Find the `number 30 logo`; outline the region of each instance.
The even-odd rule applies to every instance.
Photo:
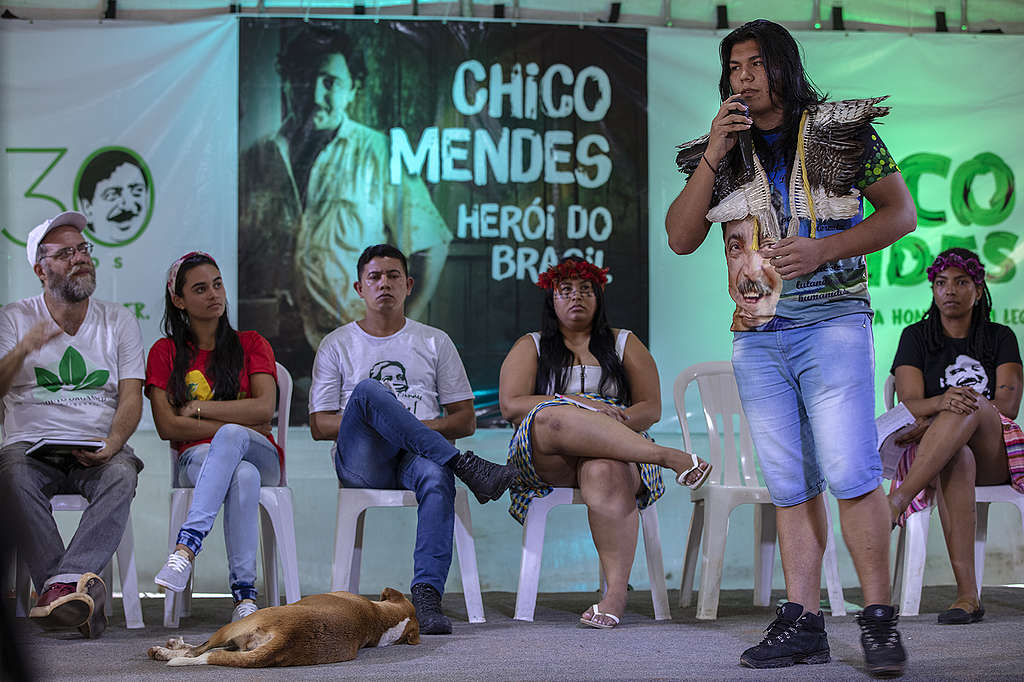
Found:
[[[88,219],[87,236],[93,241],[104,246],[113,247],[123,246],[134,241],[144,232],[152,216],[155,195],[152,174],[139,154],[126,147],[112,146],[100,148],[88,156],[78,170],[73,187],[73,208],[82,212]],[[53,196],[35,190],[67,153],[67,148],[6,148],[6,153],[50,153],[56,156],[24,193],[23,197],[51,202],[62,211],[67,210],[65,203]],[[1,233],[16,244],[25,245],[23,241],[4,228]]]

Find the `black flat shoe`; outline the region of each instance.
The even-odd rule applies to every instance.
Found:
[[[960,608],[954,608],[946,610],[938,615],[938,623],[945,625],[957,625],[974,623],[982,620],[985,613],[984,607],[980,606],[975,611],[969,612]]]

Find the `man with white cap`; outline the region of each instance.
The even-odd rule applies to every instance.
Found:
[[[139,325],[123,305],[91,299],[96,286],[91,244],[83,238],[86,216],[69,210],[33,228],[27,239],[27,258],[43,288],[42,294],[5,305],[0,311],[0,408],[3,419],[3,440],[0,449],[0,496],[5,502],[19,540],[19,558],[26,562],[41,597],[28,615],[46,629],[76,628],[86,637],[98,637],[106,627],[104,608],[107,589],[97,574],[111,559],[125,529],[141,463],[127,443],[141,416],[144,355]],[[80,494],[90,502],[66,551],[50,508],[50,496],[63,493]],[[70,444],[47,444],[32,451],[32,446],[48,439],[63,439]]]

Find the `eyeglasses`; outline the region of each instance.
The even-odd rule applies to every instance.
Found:
[[[68,247],[62,248],[50,254],[44,255],[43,258],[52,258],[68,262],[70,262],[76,253],[81,254],[89,255],[93,252],[94,244],[87,242],[83,242],[74,247]]]
[[[578,288],[566,285],[558,287],[554,292],[555,296],[562,299],[569,299],[576,295],[582,298],[589,298],[594,296],[595,292],[593,286],[589,284],[581,284]]]

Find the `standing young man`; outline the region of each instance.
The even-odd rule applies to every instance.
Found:
[[[481,503],[500,498],[519,472],[513,465],[500,465],[477,457],[470,451],[460,453],[451,442],[475,432],[473,393],[457,350],[446,333],[405,317],[405,303],[413,285],[403,253],[387,243],[366,248],[357,260],[355,290],[365,304],[365,316],[331,332],[321,341],[314,363],[309,405],[311,431],[315,440],[335,440],[334,461],[337,475],[344,486],[358,488],[409,489],[416,493],[418,518],[411,593],[422,634],[450,634],[451,623],[441,610],[440,603],[452,557],[455,494],[454,475],[463,480]]]
[[[788,597],[760,643],[742,653],[741,664],[758,668],[829,662],[829,649],[819,604],[821,561],[828,532],[823,493],[827,484],[838,500],[844,538],[851,553],[867,605],[858,617],[867,667],[872,674],[902,674],[906,659],[890,598],[888,553],[891,516],[884,492],[874,424],[874,357],[865,255],[884,248],[915,228],[914,205],[896,165],[869,122],[889,111],[876,105],[882,98],[827,103],[805,75],[796,42],[782,26],[759,19],[735,30],[721,41],[721,105],[707,136],[682,145],[677,161],[689,181],[669,208],[666,223],[670,247],[678,254],[691,254],[706,239],[712,221],[722,223],[726,233],[735,222],[754,223],[749,247],[769,262],[784,282],[775,308],[739,324],[741,309],[734,318],[733,367],[766,482],[777,510],[779,540]],[[736,140],[747,130],[754,142],[749,167]],[[862,196],[872,203],[875,213],[864,220]]]

